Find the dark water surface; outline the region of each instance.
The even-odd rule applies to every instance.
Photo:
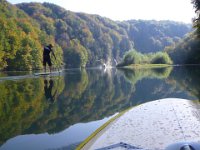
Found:
[[[169,68],[146,69],[124,70],[109,69],[109,70],[94,69],[80,70],[65,70],[62,74],[57,76],[35,77],[29,73],[17,72],[1,73],[0,84],[0,150],[46,150],[67,149],[65,150],[75,149],[77,145],[115,114],[133,106],[158,99],[172,97],[192,100],[196,100],[200,99],[200,67],[167,67]],[[16,76],[20,74],[21,78],[12,79],[12,75]],[[10,78],[1,78],[8,76]]]

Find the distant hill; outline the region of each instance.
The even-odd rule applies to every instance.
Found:
[[[138,51],[145,53],[151,52],[155,52],[163,50],[166,46],[173,45],[179,41],[184,37],[186,33],[190,32],[192,28],[190,24],[186,24],[170,21],[144,21],[140,20],[138,21],[132,20],[127,22],[130,26],[127,30],[131,41],[134,41],[135,47]]]
[[[4,0],[1,0],[0,7],[0,24],[3,28],[0,38],[5,44],[0,46],[0,69],[19,70],[27,70],[41,68],[42,66],[41,60],[42,58],[42,47],[46,44],[51,43],[55,44],[56,54],[58,57],[58,61],[53,64],[60,65],[63,61],[67,67],[75,67],[96,66],[102,63],[108,63],[112,64],[114,59],[119,60],[121,59],[125,52],[133,48],[143,53],[156,52],[164,49],[165,46],[173,45],[173,44],[181,39],[186,34],[191,31],[191,25],[168,21],[150,21],[138,20],[140,21],[133,20],[120,22],[116,22],[106,18],[96,15],[92,15],[81,13],[75,13],[53,4],[47,3],[22,3],[15,6],[10,4]],[[17,35],[12,38],[8,36],[9,32],[4,33],[6,29],[13,32],[12,33]],[[10,53],[14,48],[9,48],[13,46],[17,48],[14,51],[11,55]],[[18,42],[19,47],[17,47],[14,41]],[[27,42],[23,44],[23,39]],[[25,37],[22,39],[22,33]],[[30,41],[26,41],[26,40],[30,39]]]

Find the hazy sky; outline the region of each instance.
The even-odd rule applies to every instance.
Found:
[[[113,20],[118,20],[122,21],[123,20],[136,19],[153,20],[151,19],[158,20],[171,20],[183,22],[187,23],[191,23],[192,18],[196,17],[195,16],[194,10],[190,0],[137,0],[8,0],[9,2],[14,4],[22,2],[48,2],[56,4],[63,7],[68,10],[70,10],[76,12],[83,12],[91,14],[98,14],[104,17],[107,17]]]

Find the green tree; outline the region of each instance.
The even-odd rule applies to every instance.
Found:
[[[200,1],[198,0],[192,0],[192,4],[194,5],[195,11],[195,12],[197,15],[195,19],[193,21],[194,25],[193,23],[194,27],[198,30],[196,30],[199,37],[200,35],[200,12],[199,14],[200,10]]]
[[[134,50],[131,50],[125,53],[124,57],[123,58],[122,62],[120,62],[117,66],[119,67],[131,65],[136,64],[171,64],[173,63],[171,59],[167,53],[165,52],[161,52],[145,54],[140,53],[133,49]]]
[[[67,52],[67,56],[64,58],[66,58],[66,62],[68,65],[68,66],[77,68],[81,67],[85,67],[87,63],[88,59],[88,54],[86,49],[84,49],[86,48],[82,46],[78,40],[74,40],[70,41],[70,48],[68,48]]]

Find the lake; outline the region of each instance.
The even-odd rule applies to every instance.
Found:
[[[80,69],[65,69],[62,74],[55,76],[34,76],[30,73],[26,72],[5,72],[0,74],[0,123],[0,150],[37,150],[51,150],[64,149],[68,150],[73,149],[99,127],[107,121],[113,116],[122,111],[134,106],[159,99],[172,97],[192,100],[196,100],[200,99],[200,66],[190,66],[186,67],[181,66],[177,67],[155,68],[150,69],[146,68],[140,69],[100,69],[96,68]]]

